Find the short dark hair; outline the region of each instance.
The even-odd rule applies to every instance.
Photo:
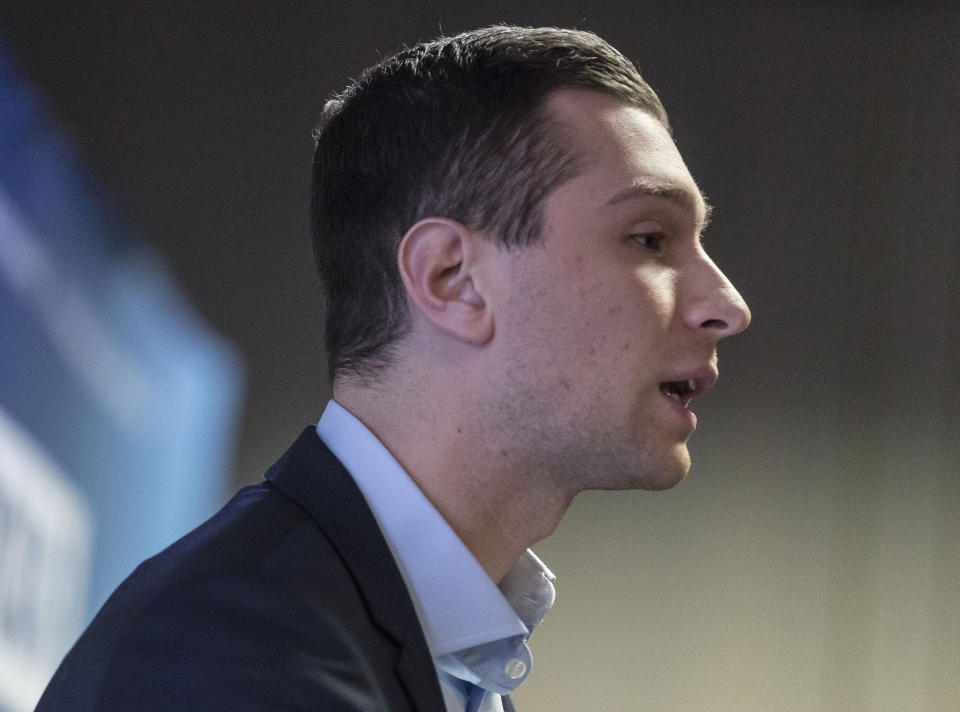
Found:
[[[398,245],[408,229],[420,219],[431,216],[452,218],[480,231],[508,250],[528,246],[541,239],[543,199],[555,188],[578,173],[582,160],[563,140],[563,127],[545,111],[545,99],[559,89],[580,88],[606,93],[648,112],[669,129],[668,119],[659,99],[629,60],[594,33],[576,30],[498,25],[411,46],[369,68],[326,104],[316,130],[311,206],[315,259],[324,284],[327,305],[325,337],[330,379],[345,375],[362,383],[374,382],[391,361],[391,347],[410,330],[409,305],[396,263]]]

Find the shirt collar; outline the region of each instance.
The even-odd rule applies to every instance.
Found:
[[[501,695],[510,694],[529,674],[533,663],[528,643],[532,630],[540,623],[555,600],[554,576],[531,550],[527,550],[510,570],[499,586],[499,590],[522,621],[526,632],[498,640],[494,640],[434,658],[439,671]]]
[[[437,658],[509,638],[523,647],[534,626],[539,623],[553,602],[553,575],[529,550],[517,563],[498,588],[452,529],[379,440],[358,419],[337,403],[330,400],[317,426],[317,433],[353,477],[374,514],[389,545],[410,593],[432,655]],[[509,678],[515,687],[525,675]],[[529,668],[529,656],[523,664]]]

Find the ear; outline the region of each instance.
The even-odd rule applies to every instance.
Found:
[[[421,315],[435,326],[462,341],[477,345],[486,344],[493,336],[493,316],[489,305],[477,285],[475,271],[481,250],[483,237],[477,232],[456,221],[444,218],[426,218],[413,225],[403,237],[398,250],[398,268],[409,297]]]

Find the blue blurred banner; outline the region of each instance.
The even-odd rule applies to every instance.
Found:
[[[242,385],[242,363],[229,345],[208,330],[179,293],[156,258],[131,238],[44,110],[41,95],[20,75],[0,40],[0,712],[31,710],[50,674],[81,628],[134,566],[202,521],[221,504],[226,494]]]

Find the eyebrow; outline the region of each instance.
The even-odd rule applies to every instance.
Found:
[[[640,177],[634,181],[631,186],[615,194],[607,201],[607,205],[613,205],[629,199],[652,196],[664,198],[684,209],[698,215],[701,204],[704,210],[700,230],[704,230],[709,223],[713,210],[705,195],[701,192],[694,193],[687,188],[669,180],[649,177]]]

